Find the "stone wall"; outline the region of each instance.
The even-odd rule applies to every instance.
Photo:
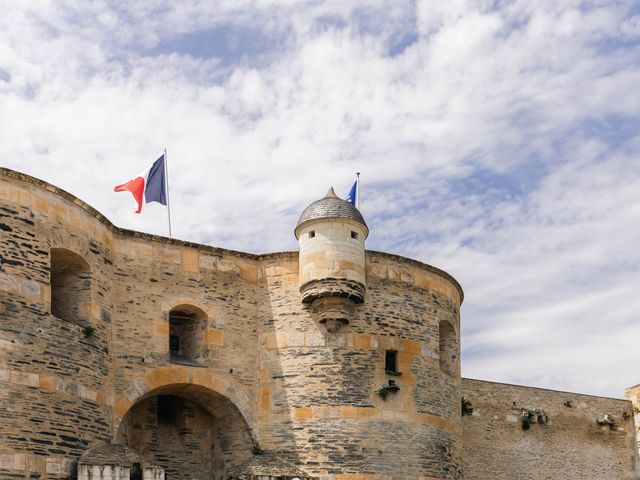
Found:
[[[353,318],[337,332],[329,332],[314,317],[313,312],[300,303],[297,256],[293,254],[264,260],[262,272],[260,350],[260,399],[258,417],[258,436],[264,448],[296,452],[292,460],[311,474],[335,479],[418,478],[460,478],[460,445],[459,376],[442,372],[439,362],[439,319],[446,317],[459,332],[460,293],[453,282],[420,264],[389,255],[367,252],[367,291],[364,303],[357,306]],[[385,354],[387,350],[396,350],[399,376],[385,374]],[[384,400],[378,392],[390,381],[395,381],[400,391],[389,393]]]
[[[626,391],[626,398],[632,402],[634,416],[635,440],[638,453],[640,456],[640,384],[630,387]],[[636,464],[637,475],[640,479],[640,461]]]
[[[464,479],[468,480],[505,479],[567,479],[618,480],[632,478],[636,456],[631,401],[467,379],[462,379],[462,395],[472,403],[473,414],[463,416]],[[541,409],[548,415],[547,424],[533,423],[527,431],[522,428],[522,409]],[[614,420],[614,425],[599,425],[596,419],[603,419],[608,413]]]
[[[460,465],[459,364],[448,373],[439,368],[439,325],[444,319],[452,324],[454,350],[459,350],[459,310],[462,294],[455,280],[435,268],[392,255],[368,251],[366,267],[362,267],[370,287],[365,303],[358,306],[351,323],[337,333],[329,333],[299,296],[298,253],[251,255],[117,229],[89,206],[59,189],[18,173],[2,170],[0,177],[1,218],[0,259],[0,383],[0,407],[4,413],[0,429],[0,474],[23,476],[29,472],[44,478],[62,478],[87,447],[105,439],[124,442],[159,457],[161,466],[184,465],[185,470],[212,469],[218,477],[261,450],[274,451],[315,475],[338,479],[379,478],[390,475],[406,477],[460,478]],[[158,440],[158,424],[151,421],[159,398],[172,394],[183,399],[195,415],[214,420],[192,438],[178,433],[166,445]],[[172,309],[198,313],[198,352],[189,359],[172,359],[169,349],[169,314]],[[389,376],[384,370],[386,350],[396,350],[398,376]],[[400,389],[383,399],[378,392],[394,380]],[[51,314],[52,272],[57,306]]]
[[[367,250],[364,265],[342,265],[367,283],[364,302],[354,306],[349,322],[336,331],[329,331],[310,304],[301,303],[298,252],[252,255],[118,229],[80,199],[36,179],[0,168],[0,444],[0,478],[66,479],[74,462],[92,445],[109,440],[145,451],[172,473],[196,478],[201,471],[220,479],[244,466],[260,467],[260,457],[298,468],[324,480],[425,479],[461,479],[464,465],[465,478],[623,478],[632,471],[636,453],[633,424],[622,415],[631,412],[631,402],[468,380],[461,384],[459,355],[461,289],[452,277],[436,268],[398,256]],[[170,356],[170,311],[198,314],[190,330],[189,359]],[[519,418],[522,408],[544,408],[551,421],[522,431]],[[158,401],[172,396],[180,399],[171,424],[158,421]],[[460,399],[463,394],[475,405],[475,415],[460,417]],[[607,413],[616,418],[615,428],[595,423]],[[395,371],[384,364],[388,352],[395,352]]]
[[[109,228],[97,220],[92,213],[76,206],[71,198],[21,179],[0,174],[0,413],[0,478],[24,477],[25,472],[34,472],[46,478],[66,478],[66,472],[91,442],[108,439],[111,435],[111,410],[107,403],[111,362],[111,306],[112,246]],[[79,282],[67,282],[71,296],[79,287],[83,294],[79,302],[66,302],[60,297],[62,307],[53,316],[51,307],[50,252],[58,247],[81,257],[88,267]],[[90,295],[81,285],[91,284]],[[64,272],[65,265],[58,266]]]

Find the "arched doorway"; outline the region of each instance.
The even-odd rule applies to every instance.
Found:
[[[157,464],[165,469],[167,480],[224,479],[238,466],[252,457],[255,445],[249,428],[241,412],[226,396],[201,385],[176,383],[157,388],[146,393],[131,406],[120,422],[116,440],[146,455],[153,456]]]

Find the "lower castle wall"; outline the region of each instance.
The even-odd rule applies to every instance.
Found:
[[[632,478],[637,455],[634,446],[634,433],[631,402],[629,401],[468,379],[462,379],[463,397],[471,402],[474,414],[463,416],[463,463],[465,480],[506,479],[561,479],[618,480]],[[521,414],[523,408],[544,410],[548,417],[548,424],[534,424],[526,431],[522,429]],[[615,428],[598,425],[595,420],[611,413],[616,420]]]

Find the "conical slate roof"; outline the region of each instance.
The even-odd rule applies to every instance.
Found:
[[[325,197],[310,204],[302,213],[297,223],[296,228],[307,221],[322,218],[348,218],[356,221],[367,227],[364,218],[357,208],[351,203],[338,197],[335,193],[333,187],[330,187]]]

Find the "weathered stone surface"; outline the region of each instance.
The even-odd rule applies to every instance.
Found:
[[[365,225],[349,218],[319,218],[320,225],[307,220],[296,233],[301,238],[315,228],[317,242],[305,243],[303,251],[253,255],[118,229],[85,203],[51,185],[6,169],[0,170],[0,478],[63,479],[90,444],[111,441],[139,450],[180,478],[224,478],[247,467],[271,475],[269,459],[277,458],[297,474],[326,480],[453,479],[476,478],[506,477],[514,471],[497,465],[512,455],[542,474],[523,478],[551,478],[543,473],[563,470],[565,478],[591,478],[586,471],[631,473],[634,448],[630,423],[620,423],[624,431],[603,429],[555,411],[558,391],[537,402],[534,390],[514,389],[518,401],[550,410],[549,439],[554,448],[543,447],[545,433],[536,424],[526,439],[536,439],[531,450],[545,455],[545,463],[508,449],[521,437],[509,406],[495,405],[495,396],[507,395],[503,386],[463,381],[464,393],[479,405],[477,412],[492,411],[506,420],[498,424],[483,416],[460,419],[461,384],[459,358],[461,289],[455,279],[436,268],[390,254],[364,251]],[[345,285],[358,285],[358,300],[343,309],[350,320],[338,330],[327,331],[318,310],[337,308],[333,298],[345,299]],[[576,399],[588,416],[621,410],[628,403],[590,397]],[[581,467],[565,442],[574,437],[589,450],[591,467]],[[183,311],[182,328],[170,328],[170,311]],[[302,301],[306,286],[322,304],[317,308]],[[386,351],[395,352],[396,366],[391,373],[385,364]],[[170,353],[196,350],[192,358],[178,358]],[[61,263],[52,270],[51,252],[55,251]],[[185,313],[198,312],[196,324]],[[85,465],[82,476],[93,472]]]
[[[634,469],[634,432],[631,401],[622,400],[467,379],[462,380],[463,395],[473,405],[473,415],[463,417],[464,472],[466,480],[505,479],[525,478],[533,480],[541,480],[550,478],[616,480],[632,477]],[[549,416],[546,424],[534,423],[527,431],[522,428],[522,409],[541,409]],[[610,413],[618,420],[614,428],[598,425],[596,420]]]

